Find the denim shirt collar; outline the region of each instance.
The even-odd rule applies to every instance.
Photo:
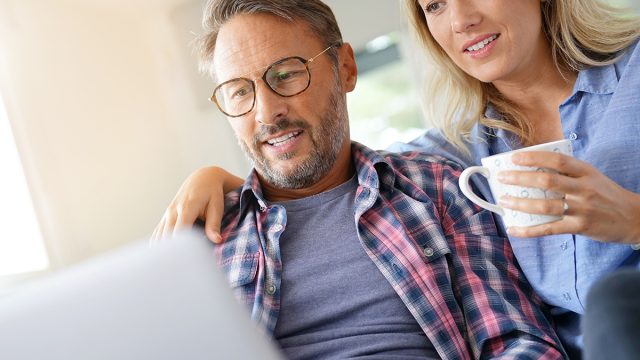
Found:
[[[618,78],[614,65],[605,65],[607,66],[589,67],[579,72],[572,94],[569,99],[579,92],[584,92],[601,95],[612,94],[615,90],[618,84]]]
[[[579,72],[571,95],[562,103],[564,104],[572,101],[579,92],[583,92],[600,95],[611,94],[614,92],[618,84],[618,78],[614,65],[605,65],[607,66],[591,67],[587,68]],[[477,125],[475,131],[478,132],[478,137],[485,139],[494,153],[499,153],[517,149],[522,146],[518,138],[514,135],[503,129],[492,129]],[[485,116],[489,118],[498,119],[501,117],[489,103],[485,111]]]

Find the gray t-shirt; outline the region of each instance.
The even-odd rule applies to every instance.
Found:
[[[288,357],[294,359],[326,358],[411,359],[436,359],[440,358],[412,315],[392,287],[365,252],[359,241],[354,216],[354,199],[358,183],[356,177],[327,192],[301,199],[279,203],[285,207],[287,216],[286,229],[280,238],[280,245],[283,268],[281,295],[281,309],[274,335]]]

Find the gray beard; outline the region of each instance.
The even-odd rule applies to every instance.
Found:
[[[320,124],[317,128],[313,128],[303,120],[291,121],[285,118],[272,125],[262,127],[250,147],[245,143],[241,141],[239,143],[242,149],[264,181],[277,188],[286,189],[299,189],[308,187],[316,183],[329,172],[334,165],[341,149],[348,134],[348,119],[346,111],[346,102],[337,81],[330,97],[327,111],[321,120]],[[264,157],[258,150],[265,135],[274,134],[289,128],[300,128],[309,134],[312,142],[312,149],[309,157],[292,172],[286,174],[272,167],[269,160]],[[295,156],[294,152],[282,154],[278,160],[287,160]]]

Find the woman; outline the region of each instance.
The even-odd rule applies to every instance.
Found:
[[[480,164],[480,158],[526,146],[566,138],[572,139],[575,159],[559,155],[528,153],[518,159],[522,165],[554,168],[563,175],[541,175],[537,173],[503,173],[502,182],[557,190],[566,194],[565,200],[538,201],[512,198],[496,199],[503,206],[531,213],[566,215],[559,222],[529,228],[510,228],[508,233],[515,254],[528,279],[547,303],[552,306],[559,334],[572,358],[578,358],[581,345],[579,322],[587,292],[593,282],[605,274],[623,265],[639,267],[640,254],[627,244],[640,243],[640,158],[637,153],[640,122],[637,115],[640,110],[640,48],[637,43],[640,32],[639,19],[628,17],[593,0],[531,1],[406,1],[411,21],[427,53],[438,69],[429,83],[430,94],[447,94],[426,103],[430,118],[442,120],[436,124],[442,135],[432,132],[396,150],[418,150],[439,153],[469,166]],[[477,184],[485,197],[492,198],[485,182]]]
[[[427,83],[426,113],[436,127],[409,144],[395,145],[394,150],[416,150],[443,155],[466,166],[477,165],[482,157],[527,146],[565,138],[571,139],[575,158],[555,154],[523,153],[512,160],[523,165],[557,169],[559,175],[508,171],[500,177],[501,182],[555,190],[566,194],[565,200],[530,200],[514,198],[495,199],[503,206],[531,213],[565,215],[561,221],[534,227],[506,229],[518,260],[528,279],[553,310],[559,333],[572,357],[579,358],[581,343],[579,324],[587,291],[596,279],[622,266],[640,266],[640,252],[629,246],[640,242],[640,157],[638,150],[640,143],[640,49],[640,20],[593,0],[404,0],[411,22],[425,50],[425,55],[435,66]],[[193,223],[198,217],[207,219],[207,235],[215,241],[220,241],[216,232],[222,208],[222,194],[240,185],[243,181],[217,168],[196,171],[183,185],[155,232],[155,237]],[[493,200],[485,182],[478,181],[477,186],[486,198]],[[223,181],[224,186],[211,186]]]

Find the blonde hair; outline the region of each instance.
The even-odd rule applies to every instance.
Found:
[[[427,119],[440,130],[450,143],[467,153],[471,130],[478,122],[490,128],[506,130],[516,135],[524,145],[532,144],[533,129],[522,112],[511,102],[501,95],[491,83],[483,83],[462,71],[436,42],[429,31],[424,13],[417,0],[404,0],[405,9],[408,14],[411,25],[415,31],[427,58],[433,65],[425,87],[426,94],[438,94],[437,102],[428,99],[424,102]],[[543,30],[551,46],[552,56],[556,66],[561,73],[568,71],[578,71],[591,66],[601,66],[613,63],[640,35],[640,18],[631,16],[627,10],[612,7],[595,0],[548,0],[541,2]],[[485,117],[484,113],[489,103],[500,115],[501,119],[492,119]]]

